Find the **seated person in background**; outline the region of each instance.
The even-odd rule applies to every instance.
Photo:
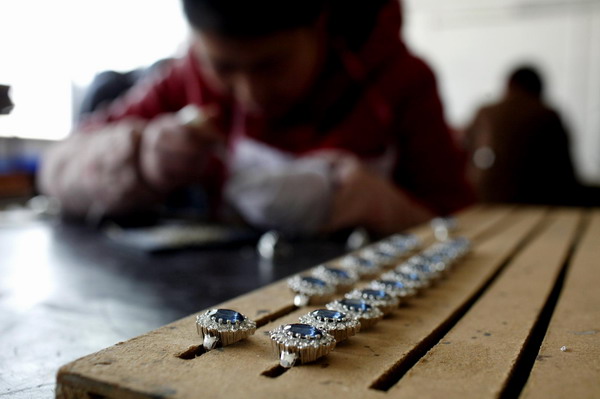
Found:
[[[535,203],[542,204],[558,204],[567,205],[575,202],[579,186],[576,180],[569,149],[569,138],[558,114],[542,102],[543,84],[538,72],[530,67],[519,67],[510,75],[504,97],[497,103],[483,107],[478,111],[474,120],[465,133],[465,144],[470,157],[468,174],[475,187],[479,200],[485,202]]]
[[[293,0],[284,2],[268,0],[183,0],[184,11],[194,33],[188,54],[172,62],[163,74],[141,84],[79,126],[71,137],[49,151],[42,164],[39,180],[42,191],[59,199],[65,212],[75,215],[117,215],[153,207],[185,187],[201,186],[219,210],[232,207],[252,226],[306,234],[362,225],[375,233],[388,234],[437,216],[449,214],[469,204],[472,196],[464,176],[459,154],[450,136],[431,69],[408,51],[400,38],[401,14],[397,0],[346,1],[330,0]]]

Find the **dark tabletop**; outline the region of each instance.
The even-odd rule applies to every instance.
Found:
[[[261,259],[253,244],[217,249],[193,249],[152,255],[117,245],[93,228],[52,219],[24,219],[8,222],[0,218],[0,397],[21,398],[49,398],[54,396],[55,373],[59,367],[77,358],[138,335],[185,316],[237,296],[341,254],[344,250],[342,243],[318,240],[291,243],[288,252],[272,261]]]

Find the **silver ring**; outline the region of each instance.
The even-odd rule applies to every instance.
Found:
[[[455,263],[469,252],[471,245],[469,240],[463,237],[459,237],[443,242],[434,244],[422,253],[420,258],[416,259],[423,261],[423,258],[434,270],[443,274],[447,273]]]
[[[376,290],[382,290],[393,296],[399,297],[401,299],[409,298],[416,294],[416,290],[413,288],[407,286],[403,281],[387,279],[384,279],[383,274],[381,279],[375,280],[370,283],[370,287]]]
[[[359,255],[353,254],[345,256],[339,260],[340,265],[346,269],[352,270],[356,273],[362,278],[367,278],[375,276],[381,272],[381,264],[370,259],[365,258]]]
[[[407,272],[413,272],[421,275],[425,279],[431,281],[439,279],[443,274],[438,270],[441,266],[437,266],[431,261],[426,257],[422,255],[415,255],[402,264],[397,267],[396,266],[396,270]]]
[[[332,285],[321,279],[310,276],[298,276],[298,275],[288,279],[288,285],[292,291],[296,294],[294,298],[294,305],[299,307],[306,306],[310,304],[314,304],[323,303],[331,299],[331,297],[335,294],[336,288]]]
[[[456,259],[462,258],[470,251],[472,246],[471,242],[468,238],[464,237],[458,237],[453,239],[446,243],[445,243],[452,256]]]
[[[392,246],[404,251],[404,253],[414,250],[420,247],[422,244],[421,240],[416,235],[412,234],[394,234],[381,241],[381,243],[387,246]]]
[[[203,338],[203,346],[207,351],[214,349],[217,345],[226,346],[246,338],[256,332],[256,323],[237,311],[226,309],[211,309],[202,314],[196,316],[196,325],[198,334]]]
[[[413,269],[407,268],[409,269],[399,267],[393,270],[382,274],[380,277],[381,280],[387,280],[400,281],[408,288],[413,290],[416,295],[417,291],[430,286],[429,280],[422,274],[412,270]]]
[[[280,361],[280,365],[285,368],[289,368],[293,366],[297,363],[306,363],[314,361],[323,356],[327,355],[336,346],[336,341],[332,335],[309,324],[289,324],[279,326],[278,328],[269,332],[273,348],[277,355]]]
[[[336,287],[337,292],[344,292],[351,288],[359,279],[358,274],[352,270],[348,269],[342,269],[323,265],[319,265],[311,274],[316,277]]]
[[[344,313],[339,311],[326,309],[318,309],[300,317],[299,320],[302,323],[309,324],[332,335],[338,343],[356,334],[360,331],[360,322],[356,319],[350,317]]]
[[[392,261],[397,258],[402,256],[409,252],[411,249],[405,246],[401,245],[395,245],[387,241],[381,241],[366,249],[372,249],[378,252],[383,254],[383,256],[393,257]]]
[[[442,276],[448,272],[453,264],[457,261],[457,257],[452,253],[450,249],[446,248],[441,248],[428,252],[424,252],[422,255],[431,266],[435,272]]]
[[[326,305],[326,309],[339,311],[345,313],[349,316],[358,320],[361,324],[361,329],[368,329],[383,318],[383,312],[376,307],[369,304],[365,301],[361,299],[349,299],[345,299],[337,300],[329,303]]]
[[[438,217],[430,220],[430,225],[434,233],[435,238],[439,241],[445,241],[449,239],[452,232],[456,230],[457,226],[456,218],[451,217]]]
[[[380,309],[384,315],[391,313],[395,309],[397,309],[400,303],[399,297],[390,294],[383,290],[379,290],[367,288],[361,289],[354,290],[346,294],[344,298],[353,299],[361,299],[371,305]]]
[[[382,248],[376,245],[364,249],[359,252],[359,256],[368,260],[370,260],[379,265],[384,266],[392,264],[397,258],[396,251],[393,249],[388,249],[387,251],[385,247]]]

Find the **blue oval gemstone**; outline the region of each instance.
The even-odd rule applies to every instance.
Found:
[[[229,322],[233,323],[240,322],[244,321],[244,316],[238,312],[232,310],[226,309],[214,309],[209,312],[208,316],[213,317],[217,320],[221,319],[225,322],[229,321]]]
[[[302,280],[303,281],[313,285],[321,286],[325,286],[327,285],[326,282],[320,279],[313,277],[303,277]]]
[[[315,317],[334,320],[343,320],[347,316],[343,313],[338,311],[325,309],[319,309],[312,312],[312,315]]]
[[[363,300],[357,299],[344,299],[340,301],[342,305],[353,311],[361,312],[365,312],[370,310],[373,307],[367,303]]]
[[[390,297],[386,292],[382,290],[369,289],[365,289],[360,292],[364,295],[365,295],[370,298],[381,300],[385,300],[390,298]]]
[[[445,261],[443,255],[439,254],[435,254],[428,257],[428,261],[436,263]]]
[[[406,279],[410,281],[419,281],[422,279],[421,278],[418,273],[414,272],[397,272],[397,271],[393,273],[398,276],[399,279]]]
[[[409,241],[408,237],[404,236],[396,236],[387,241],[388,243],[393,245],[399,248],[406,248]]]
[[[407,247],[406,243],[403,241],[393,241],[388,243],[399,250],[405,250]]]
[[[420,264],[415,265],[415,266],[416,269],[424,273],[432,273],[433,271],[433,270],[430,264],[422,263]]]
[[[381,283],[388,287],[395,289],[404,289],[407,287],[406,286],[403,282],[399,281],[391,280],[380,280]]]
[[[323,332],[315,327],[307,324],[294,323],[294,324],[285,325],[284,330],[294,335],[299,334],[303,338],[309,337],[314,338],[318,335],[323,336]]]
[[[380,256],[385,258],[390,259],[395,257],[394,255],[386,251],[379,249],[381,250],[376,251],[375,253]]]
[[[393,272],[394,278],[401,280],[417,281],[420,279],[419,275],[415,272],[398,271],[396,270],[394,271]]]
[[[350,278],[350,275],[345,271],[341,269],[333,268],[326,268],[326,271],[331,274],[337,276],[335,277],[346,279]]]
[[[375,265],[376,264],[372,261],[368,259],[360,257],[357,257],[356,260],[359,265],[363,267],[374,267]]]

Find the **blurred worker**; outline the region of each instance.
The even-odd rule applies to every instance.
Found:
[[[344,1],[338,0],[182,0],[185,13],[194,34],[188,54],[172,63],[166,72],[133,88],[103,111],[95,113],[66,140],[53,148],[44,159],[39,179],[42,190],[58,198],[67,213],[83,216],[92,214],[117,215],[150,208],[189,187],[202,187],[218,210],[231,206],[251,225],[305,233],[335,230],[359,225],[382,234],[394,232],[437,215],[449,214],[470,203],[472,196],[464,176],[458,154],[445,123],[434,77],[425,63],[411,54],[400,39],[401,13],[397,0]]]
[[[466,131],[465,143],[470,156],[469,173],[480,201],[487,202],[543,203],[554,204],[573,204],[576,200],[578,188],[570,155],[569,138],[558,114],[543,102],[543,81],[535,69],[524,66],[516,69],[510,75],[504,97],[498,103],[482,107],[477,113],[473,122]]]

